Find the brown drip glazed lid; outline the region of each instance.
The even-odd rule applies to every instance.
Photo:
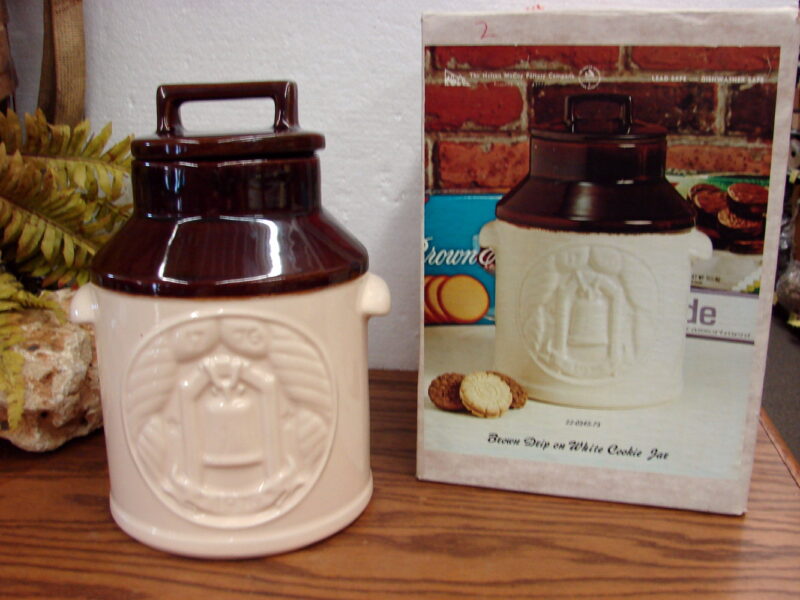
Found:
[[[325,147],[324,135],[301,130],[298,122],[296,85],[292,82],[268,81],[264,82],[245,82],[234,84],[180,84],[159,86],[157,94],[157,127],[155,137],[136,138],[132,144],[132,154],[136,160],[161,161],[261,157],[286,155],[309,154]],[[223,99],[236,99],[260,97],[273,98],[275,105],[275,115],[272,129],[258,132],[239,132],[206,134],[194,132],[190,135],[185,132],[180,116],[181,105],[188,101]]]
[[[229,297],[302,292],[349,281],[368,271],[367,250],[321,207],[318,150],[324,146],[324,136],[299,129],[295,83],[287,81],[164,85],[157,92],[157,131],[154,137],[136,139],[133,144],[132,182],[134,209],[132,216],[91,261],[92,282],[107,289],[141,295],[183,297]],[[205,135],[185,132],[180,117],[181,104],[192,101],[225,100],[240,98],[272,98],[276,112],[272,129],[256,132]]]
[[[522,225],[560,230],[599,232],[634,233],[673,231],[691,228],[694,224],[694,209],[665,179],[667,142],[665,127],[633,120],[631,96],[612,94],[585,94],[566,98],[564,120],[531,131],[530,174],[498,203],[496,213],[499,219]]]

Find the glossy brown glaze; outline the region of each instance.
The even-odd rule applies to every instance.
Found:
[[[296,89],[291,82],[257,82],[240,84],[162,86],[158,92],[158,132],[155,138],[137,139],[133,145],[134,162],[132,176],[134,215],[95,257],[92,264],[93,281],[102,287],[135,294],[186,297],[207,297],[257,295],[300,291],[347,281],[366,272],[368,264],[365,248],[322,210],[320,200],[319,161],[314,152],[325,145],[322,135],[301,131],[297,124]],[[186,101],[265,96],[274,99],[277,114],[272,129],[265,132],[191,136],[184,133],[178,109]]]
[[[520,225],[548,229],[570,231],[614,233],[645,233],[689,230],[694,224],[694,211],[667,181],[648,181],[622,185],[580,181],[571,181],[537,178],[530,178],[525,180],[499,202],[496,209],[498,219]]]
[[[499,219],[520,225],[559,230],[616,233],[638,233],[686,230],[694,225],[695,213],[693,208],[665,179],[666,130],[658,126],[631,120],[632,109],[630,97],[598,94],[567,98],[564,121],[531,132],[531,163],[529,175],[498,203],[496,213]]]

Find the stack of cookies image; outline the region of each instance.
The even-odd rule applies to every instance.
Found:
[[[435,378],[428,387],[429,398],[437,408],[450,412],[466,412],[479,418],[494,418],[502,416],[510,409],[522,408],[527,402],[528,394],[520,384],[510,377],[496,371],[476,371],[465,375],[454,372],[443,373]]]
[[[490,304],[489,293],[481,282],[472,276],[464,274],[454,275],[425,275],[423,292],[425,324],[467,324],[479,322],[487,314]]]
[[[687,195],[697,211],[697,227],[711,238],[714,248],[740,254],[761,254],[763,250],[763,242],[768,196],[768,188],[754,183],[740,182],[729,185],[726,190],[710,183],[702,183],[694,185]]]

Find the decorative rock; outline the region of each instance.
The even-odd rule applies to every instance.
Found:
[[[99,383],[92,330],[90,326],[80,326],[66,320],[62,321],[50,310],[29,310],[24,313],[21,325],[25,340],[15,348],[24,358],[23,375],[26,381],[25,407],[21,422],[12,430],[1,430],[0,435],[21,449],[37,452],[53,450],[73,438],[85,435],[102,426]],[[74,292],[62,289],[55,295],[67,314],[69,302]],[[6,419],[6,399],[0,395],[0,418]]]

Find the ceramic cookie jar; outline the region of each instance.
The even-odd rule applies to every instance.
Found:
[[[632,98],[620,95],[588,94],[566,98],[564,120],[531,132],[530,175],[497,203],[495,220],[485,225],[480,234],[480,246],[493,248],[496,259],[496,297],[495,368],[522,383],[533,398],[547,402],[586,408],[629,408],[662,403],[678,397],[682,389],[687,310],[693,260],[711,257],[711,241],[694,227],[694,210],[665,178],[666,130],[659,126],[632,120]]]
[[[389,312],[390,298],[385,282],[368,271],[367,251],[321,208],[318,150],[324,147],[324,136],[298,129],[296,87],[290,82],[160,86],[157,96],[157,135],[133,142],[134,215],[91,262],[92,283],[79,289],[71,307],[73,321],[95,323],[111,490],[111,512],[121,528],[136,539],[166,551],[198,557],[236,558],[283,552],[315,542],[345,527],[363,511],[371,496],[366,338],[367,318]],[[184,102],[266,97],[275,103],[274,127],[261,132],[197,135],[184,131],[179,113]]]

